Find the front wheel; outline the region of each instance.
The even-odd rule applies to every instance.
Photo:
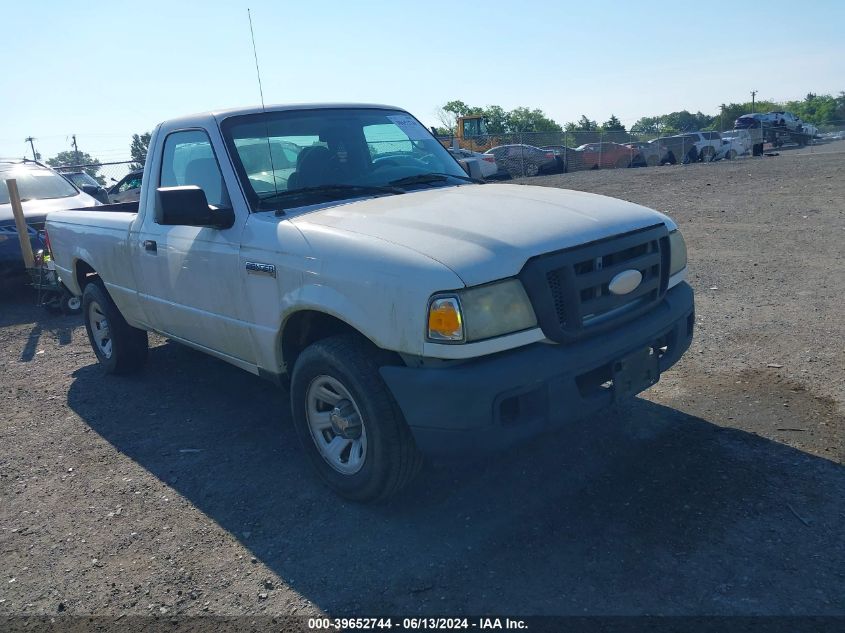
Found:
[[[82,300],[82,310],[84,314],[86,330],[93,350],[103,370],[108,374],[127,374],[139,370],[146,362],[148,350],[148,339],[146,331],[134,328],[127,323],[103,286],[98,282],[91,282],[84,289]]]
[[[531,177],[536,177],[539,173],[539,168],[537,164],[531,163],[527,163],[524,168],[524,176]]]
[[[341,335],[317,341],[304,350],[295,363],[290,388],[294,426],[303,447],[321,479],[339,495],[355,501],[373,501],[386,499],[394,495],[412,480],[421,466],[421,457],[402,414],[379,373],[376,358],[378,351],[367,341],[355,335]]]

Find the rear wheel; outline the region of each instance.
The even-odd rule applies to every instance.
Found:
[[[65,288],[62,289],[59,299],[61,313],[67,315],[72,315],[79,314],[82,310],[82,298],[72,294]]]
[[[420,468],[422,460],[409,429],[399,408],[379,374],[376,358],[378,350],[367,341],[356,335],[341,335],[317,341],[304,350],[295,363],[290,390],[295,430],[305,451],[321,479],[338,494],[354,501],[373,501],[386,499],[394,495],[412,480]]]
[[[714,148],[710,146],[705,146],[700,153],[700,160],[703,162],[710,162],[715,154]]]
[[[737,156],[737,152],[732,149],[728,151],[726,155],[726,159],[731,160],[732,160]]]
[[[535,163],[529,163],[525,165],[524,171],[526,176],[531,177],[537,176],[539,172],[539,168]]]
[[[103,286],[98,282],[91,282],[84,289],[81,306],[85,316],[85,324],[90,343],[101,366],[107,374],[127,374],[139,370],[146,362],[148,350],[148,340],[146,331],[131,327],[125,320]]]

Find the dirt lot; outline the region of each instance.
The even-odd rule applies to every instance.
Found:
[[[469,465],[429,464],[414,487],[390,505],[371,507],[343,503],[315,482],[297,446],[285,393],[241,371],[162,339],[155,339],[148,369],[134,378],[102,378],[78,318],[48,316],[24,293],[6,294],[0,303],[0,614],[156,614],[299,614],[323,612],[339,616],[385,613],[644,614],[845,614],[845,318],[845,160],[844,143],[767,158],[697,165],[582,173],[533,179],[535,184],[569,187],[616,196],[669,212],[685,230],[697,303],[698,333],[689,354],[648,393],[617,414],[591,418],[504,456]]]

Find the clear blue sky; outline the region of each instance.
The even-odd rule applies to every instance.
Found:
[[[20,156],[29,150],[23,139],[31,134],[44,158],[70,147],[69,135],[76,132],[80,148],[105,161],[127,158],[131,133],[147,131],[164,118],[200,111],[259,102],[246,10],[251,7],[266,102],[349,101],[385,102],[406,108],[427,124],[437,124],[436,109],[451,98],[472,104],[539,107],[561,124],[583,114],[602,122],[613,113],[628,125],[640,117],[684,109],[717,113],[719,103],[749,100],[749,90],[758,89],[758,97],[779,100],[802,98],[808,91],[836,93],[845,89],[845,3],[841,1],[679,2],[450,1],[405,2],[369,1],[196,1],[84,2],[10,0],[4,3],[1,25],[4,55],[0,109],[0,156]]]

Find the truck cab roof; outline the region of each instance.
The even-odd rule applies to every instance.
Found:
[[[272,104],[263,107],[259,105],[229,108],[196,113],[167,120],[166,124],[168,128],[174,128],[205,124],[216,124],[223,120],[231,117],[269,112],[292,111],[327,109],[373,109],[396,110],[405,111],[399,107],[383,104],[351,103],[301,103],[299,104]]]

